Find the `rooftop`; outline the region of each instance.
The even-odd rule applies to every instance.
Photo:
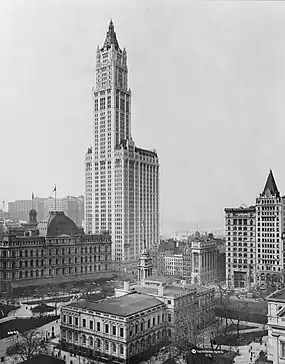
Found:
[[[140,312],[144,310],[152,308],[164,304],[156,298],[151,296],[138,293],[132,293],[119,297],[111,297],[97,302],[91,301],[79,301],[75,303],[72,303],[65,307],[73,307],[88,310],[111,314],[120,316],[127,317]]]
[[[282,289],[274,292],[265,298],[267,299],[265,300],[270,301],[285,302],[285,288]]]

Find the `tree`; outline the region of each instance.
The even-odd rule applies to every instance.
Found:
[[[222,309],[224,313],[225,323],[225,334],[227,333],[228,329],[229,318],[228,315],[228,310],[230,302],[230,295],[229,288],[227,287],[223,287],[223,285],[219,282],[217,282],[218,292],[218,306]]]
[[[48,344],[45,340],[45,336],[44,336],[43,332],[35,331],[37,330],[33,329],[22,333],[18,336],[14,337],[13,338],[10,344],[7,348],[7,355],[15,358],[19,358],[23,361],[25,360],[29,360],[34,357],[42,354],[46,354],[48,351]]]

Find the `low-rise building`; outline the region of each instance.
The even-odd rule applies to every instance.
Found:
[[[83,230],[77,227],[75,223],[62,212],[50,212],[49,215],[37,223],[36,214],[36,210],[31,210],[29,224],[23,224],[19,227],[8,230],[2,234],[0,241],[0,292],[9,292],[18,287],[56,282],[71,281],[81,276],[84,280],[87,276],[93,278],[101,276],[104,272],[109,274],[111,267],[111,236],[107,233],[85,235]]]
[[[62,308],[61,317],[61,345],[62,349],[77,355],[104,362],[110,361],[113,363],[136,363],[141,361],[149,356],[152,350],[156,348],[164,345],[166,336],[166,325],[165,306],[162,301],[152,296],[138,293],[139,292],[132,292],[119,297],[111,297],[97,302],[85,301],[80,301],[69,305]],[[125,287],[126,291],[130,287]]]
[[[267,297],[268,307],[268,347],[267,345],[268,353],[268,359],[272,360],[274,364],[285,364],[285,289],[282,290],[273,293]]]

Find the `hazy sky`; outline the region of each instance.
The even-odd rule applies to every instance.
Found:
[[[1,157],[0,200],[29,199],[33,190],[36,196],[50,196],[56,182],[59,196],[84,194],[84,154],[91,142],[92,132],[92,104],[91,89],[93,85],[96,47],[103,44],[110,18],[112,17],[120,46],[128,49],[129,83],[132,92],[132,136],[138,146],[158,150],[161,167],[161,221],[163,230],[170,221],[213,221],[223,226],[224,208],[253,203],[256,197],[262,190],[270,168],[272,168],[281,193],[285,194],[285,169],[283,163],[285,138],[285,3],[257,1],[158,1],[34,0],[2,0],[0,16],[0,77]]]

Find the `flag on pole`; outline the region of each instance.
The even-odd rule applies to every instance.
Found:
[[[32,201],[34,198],[34,193],[32,191]]]
[[[53,190],[53,192],[56,192],[56,184]]]

